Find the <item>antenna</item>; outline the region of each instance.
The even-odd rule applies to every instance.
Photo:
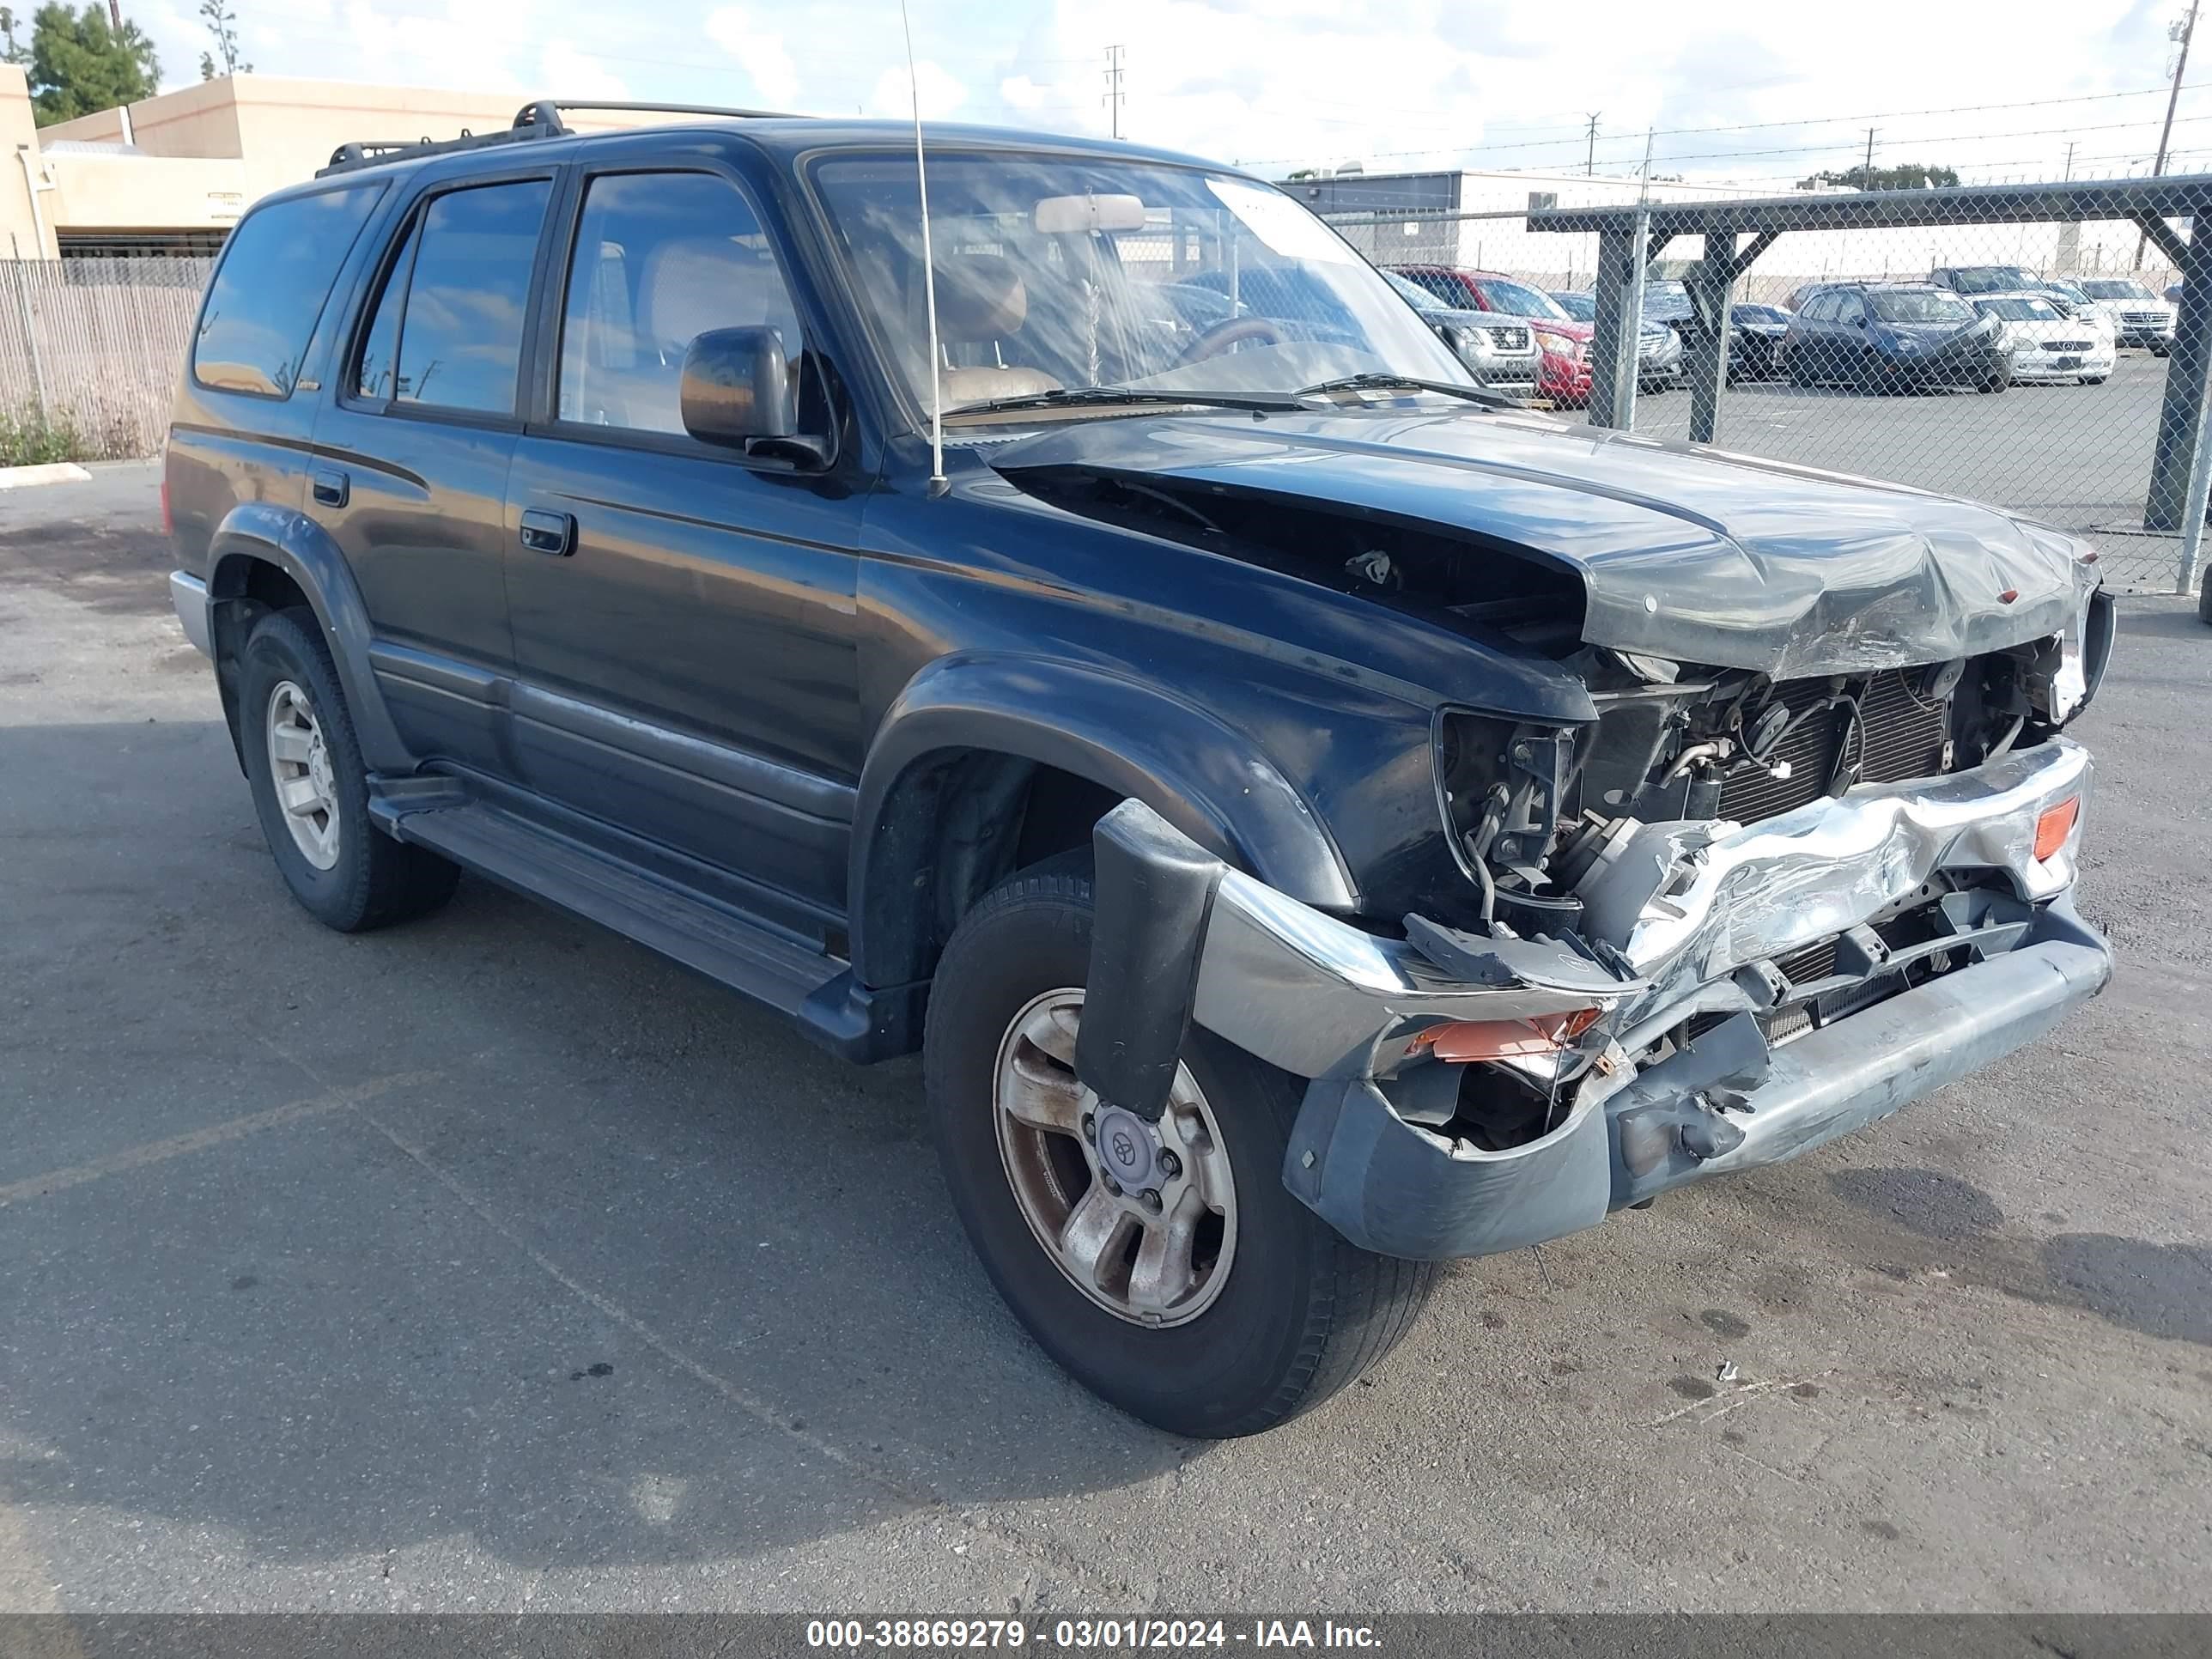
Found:
[[[934,289],[934,279],[918,80],[915,70],[907,0],[901,0],[902,23],[904,33],[913,106],[929,355],[931,372],[931,426],[932,471],[926,494],[932,498],[944,495],[949,488],[943,465],[941,367]]]

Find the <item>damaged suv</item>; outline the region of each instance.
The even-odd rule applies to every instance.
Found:
[[[858,122],[718,118],[580,137],[544,103],[497,135],[342,151],[322,177],[259,204],[233,234],[205,303],[166,454],[179,616],[215,663],[224,714],[278,871],[301,904],[343,931],[395,921],[442,903],[466,868],[595,920],[784,1013],[833,1053],[866,1061],[920,1051],[945,1182],[988,1272],[1028,1329],[1076,1377],[1152,1424],[1204,1437],[1261,1431],[1345,1386],[1405,1333],[1440,1261],[1553,1240],[1692,1181],[1758,1168],[1869,1123],[2037,1036],[2106,982],[2109,953],[2071,903],[2092,764],[2065,730],[2097,690],[2114,628],[2091,554],[2059,532],[1962,501],[1565,424],[1504,404],[1334,232],[1267,184],[1187,158],[1061,137],[930,129],[924,181],[910,128]]]

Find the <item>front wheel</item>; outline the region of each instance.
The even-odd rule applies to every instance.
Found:
[[[924,1075],[940,1159],[955,1205],[994,1285],[1042,1347],[1079,1381],[1120,1408],[1172,1434],[1221,1438],[1262,1431],[1325,1400],[1385,1356],[1409,1328],[1433,1281],[1434,1266],[1377,1256],[1353,1247],[1291,1195],[1279,1174],[1301,1095],[1297,1081],[1205,1031],[1193,1030],[1159,1125],[1103,1103],[1076,1079],[1073,1061],[1089,963],[1093,901],[1086,856],[1036,866],[1000,886],[961,921],[938,969],[929,1004]]]

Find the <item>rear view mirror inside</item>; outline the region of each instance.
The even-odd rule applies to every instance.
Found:
[[[1146,211],[1141,200],[1134,194],[1084,194],[1043,198],[1036,204],[1033,214],[1035,228],[1041,234],[1051,234],[1097,232],[1133,232],[1144,228]]]

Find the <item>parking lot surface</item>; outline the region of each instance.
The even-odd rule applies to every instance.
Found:
[[[624,942],[476,881],[429,921],[355,939],[325,932],[287,898],[257,829],[205,668],[168,613],[150,467],[0,499],[0,1610],[672,1608],[944,1611],[2212,1607],[2212,635],[2180,601],[2128,600],[2112,678],[2079,729],[2100,754],[2083,906],[2121,953],[2113,988],[2050,1039],[1868,1133],[1780,1168],[1691,1189],[1555,1245],[1455,1267],[1413,1337],[1366,1385],[1272,1436],[1224,1445],[1177,1442],[1121,1418],[1061,1377],[1002,1310],[951,1218],[922,1126],[918,1067],[842,1068],[781,1024]]]
[[[1717,447],[1814,467],[1875,477],[2005,506],[2088,537],[2100,549],[2114,583],[2170,592],[2177,564],[2178,540],[2141,533],[2167,362],[2140,349],[2121,351],[2112,378],[2103,386],[2022,385],[1994,397],[1955,392],[1909,396],[1869,395],[1833,387],[1799,388],[1778,380],[1731,386],[1720,406]],[[1680,390],[1638,398],[1634,426],[1640,435],[1680,440],[1688,436],[1690,395]]]

